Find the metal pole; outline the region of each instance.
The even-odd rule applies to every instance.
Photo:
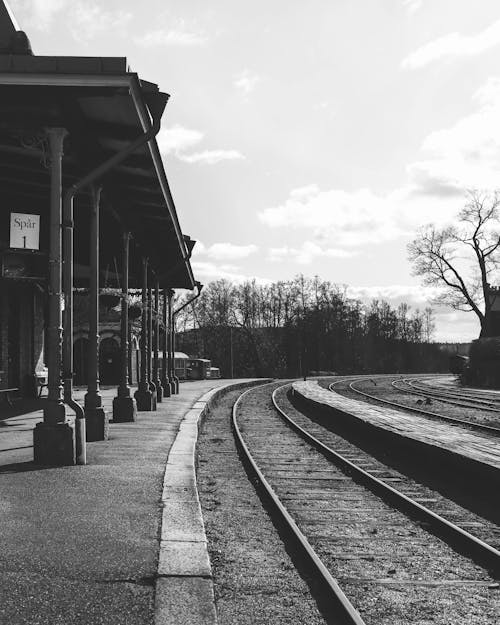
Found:
[[[48,335],[47,353],[48,377],[48,397],[44,409],[42,423],[37,424],[34,431],[34,461],[40,464],[71,465],[76,463],[76,451],[74,427],[67,422],[65,405],[62,400],[62,386],[61,382],[62,364],[62,245],[61,231],[62,211],[62,169],[63,145],[67,132],[65,128],[49,128],[47,132],[51,159],[50,214],[50,234],[48,294],[49,302],[47,335]]]
[[[149,390],[148,379],[148,374],[147,357],[148,352],[147,331],[147,313],[148,315],[147,293],[148,260],[146,257],[143,261],[143,276],[142,299],[141,333],[141,372],[140,370],[141,377],[140,386],[141,390]]]
[[[65,403],[75,411],[76,463],[81,466],[86,464],[86,424],[84,411],[81,405],[73,399],[73,325],[73,267],[74,263],[73,256],[74,244],[73,197],[65,198],[63,204],[63,248],[64,252],[63,271],[64,308],[63,323],[63,364],[64,398]]]
[[[156,279],[155,290],[155,310],[156,314],[155,323],[154,351],[153,372],[153,379],[156,387],[157,397],[157,402],[162,402],[163,396],[163,390],[160,375],[159,367],[160,329],[160,309],[159,286],[159,281]]]
[[[113,418],[114,422],[132,422],[136,420],[137,410],[136,400],[130,395],[129,378],[129,350],[130,352],[129,333],[128,297],[129,275],[129,252],[130,232],[123,232],[122,239],[122,272],[123,276],[122,285],[121,318],[121,332],[120,336],[121,344],[121,353],[120,380],[116,396],[113,401]]]
[[[132,360],[135,355],[135,350],[132,350],[132,324],[129,318],[128,327],[128,343],[129,347],[128,354],[128,385],[132,387],[133,381],[133,377],[132,370],[133,372]],[[137,377],[137,371],[136,374]]]
[[[90,217],[90,270],[89,293],[89,338],[88,361],[88,388],[84,400],[87,435],[87,441],[107,440],[108,434],[108,419],[102,404],[102,397],[100,393],[99,378],[99,214],[101,194],[101,187],[92,187],[92,207]]]
[[[147,350],[148,346],[147,333],[147,295],[148,273],[148,260],[145,256],[143,259],[143,274],[142,297],[141,337],[140,379],[138,389],[134,394],[137,404],[137,411],[150,411],[153,409],[152,396],[149,386],[147,376]]]
[[[169,367],[168,335],[169,324],[168,323],[168,300],[167,289],[163,289],[163,318],[164,332],[162,344],[162,354],[163,358],[162,375],[162,384],[164,396],[169,398],[171,395],[171,391],[169,375],[170,372]]]
[[[171,368],[170,372],[171,390],[172,394],[178,394],[179,390],[179,381],[176,375],[175,370],[175,331],[173,309],[173,299],[175,294],[175,290],[169,289],[169,325],[170,347],[170,364]]]
[[[233,335],[232,326],[230,326],[230,376],[232,380],[234,378],[234,374],[233,365],[234,365],[233,360]]]
[[[121,313],[121,361],[120,382],[118,390],[118,396],[123,397],[130,397],[130,389],[128,385],[128,354],[129,350],[128,331],[128,293],[129,271],[129,248],[130,232],[124,232],[122,236],[123,243],[122,256],[122,290]]]
[[[48,369],[48,396],[44,413],[44,422],[52,424],[66,422],[66,410],[63,402],[61,381],[62,355],[62,247],[61,231],[62,211],[62,167],[63,143],[68,131],[61,128],[52,128],[48,131],[51,159],[51,186],[50,239],[49,274],[49,307],[49,322],[47,331],[48,347],[47,365]]]
[[[153,410],[156,410],[157,406],[157,397],[155,380],[153,380],[153,308],[153,298],[151,285],[148,288],[148,327],[147,331],[148,357],[148,375],[149,387],[152,393],[153,406]]]

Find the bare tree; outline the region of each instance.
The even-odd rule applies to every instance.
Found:
[[[434,299],[435,303],[448,305],[457,310],[473,311],[477,316],[481,326],[481,337],[489,336],[491,332],[491,304],[489,296],[489,283],[497,270],[500,262],[500,196],[498,192],[490,193],[473,190],[467,193],[467,202],[458,215],[458,225],[440,229],[432,224],[423,227],[416,238],[408,246],[409,259],[413,264],[413,275],[422,276],[424,284],[442,287],[441,292]]]

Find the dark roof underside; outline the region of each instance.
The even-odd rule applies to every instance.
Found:
[[[154,84],[144,82],[138,83],[136,75],[127,73],[125,59],[97,59],[0,55],[0,186],[5,209],[0,215],[0,247],[6,247],[5,237],[9,230],[5,221],[11,211],[42,214],[42,241],[48,240],[50,173],[44,128],[61,126],[69,131],[64,145],[63,184],[66,189],[105,161],[125,148],[145,131],[129,89],[119,84],[122,77],[137,80],[144,110],[152,110],[164,96]],[[101,266],[119,267],[121,256],[121,232],[124,228],[132,233],[133,243],[131,250],[131,284],[140,284],[142,254],[149,257],[151,266],[162,285],[177,288],[192,288],[194,279],[156,143],[153,139],[100,179],[103,187],[103,201],[101,207]],[[90,194],[82,191],[75,200],[75,262],[88,264],[88,242]]]

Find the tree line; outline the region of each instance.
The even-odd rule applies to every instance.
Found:
[[[235,284],[226,280],[214,281],[207,285],[200,296],[180,314],[177,323],[177,349],[193,356],[210,358],[214,366],[220,367],[223,377],[267,376],[271,377],[300,377],[320,372],[351,373],[408,372],[447,370],[447,359],[439,347],[431,343],[435,325],[431,308],[413,310],[404,302],[395,308],[383,300],[373,300],[369,306],[347,296],[347,288],[316,277],[308,278],[301,275],[292,280],[261,284],[251,281]]]

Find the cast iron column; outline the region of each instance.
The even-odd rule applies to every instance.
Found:
[[[132,349],[132,324],[129,318],[128,328],[127,332],[129,349],[128,350],[128,385],[131,386],[133,385],[133,363],[132,361],[134,356],[137,356]],[[136,377],[139,378],[139,373],[140,372],[136,371]]]
[[[173,394],[179,394],[179,380],[176,375],[175,368],[175,331],[173,311],[173,298],[175,294],[175,290],[170,290],[169,305],[169,316],[170,338],[171,360],[171,365],[172,367],[170,376],[171,384],[171,390]]]
[[[73,350],[73,330],[74,322],[73,307],[74,239],[74,216],[73,197],[65,193],[63,204],[63,279],[64,304],[63,325],[63,370],[64,400],[67,405],[74,410],[75,414],[76,463],[80,465],[86,465],[86,422],[83,407],[73,399],[73,361],[74,357]]]
[[[123,232],[123,238],[122,261],[122,290],[121,313],[121,355],[120,379],[117,394],[113,401],[113,418],[114,422],[132,422],[136,420],[137,410],[136,400],[130,395],[129,378],[129,328],[128,305],[129,263],[129,250],[130,232]]]
[[[147,294],[148,272],[148,259],[143,257],[143,274],[142,297],[141,337],[140,379],[138,389],[134,394],[137,404],[138,411],[151,411],[153,407],[152,393],[149,387],[147,376],[147,349],[148,345],[147,336]]]
[[[160,319],[159,281],[156,279],[155,292],[155,307],[156,317],[155,322],[154,345],[153,377],[153,381],[155,382],[157,395],[157,402],[162,402],[163,396],[163,390],[161,380],[160,378],[159,363]]]
[[[101,187],[91,187],[92,205],[90,216],[90,269],[89,292],[89,337],[88,360],[88,386],[84,401],[84,406],[86,422],[86,433],[87,441],[107,440],[109,427],[107,415],[102,405],[102,398],[99,385],[99,215],[101,192]]]
[[[162,344],[162,354],[163,358],[162,375],[162,382],[163,392],[165,397],[170,397],[171,395],[170,378],[169,380],[170,368],[169,363],[170,363],[168,343],[168,333],[169,329],[168,318],[168,300],[167,289],[163,289],[163,318],[164,332]]]
[[[153,395],[153,410],[157,410],[157,399],[156,382],[153,378],[153,298],[151,285],[148,288],[148,328],[147,332],[148,344],[148,375],[149,387]],[[152,276],[149,283],[150,285],[152,281]]]
[[[67,131],[63,128],[49,128],[47,131],[51,161],[50,210],[50,239],[49,262],[47,350],[48,382],[48,398],[44,407],[43,422],[36,425],[34,432],[34,461],[39,464],[54,465],[72,465],[76,463],[75,427],[67,421],[65,406],[63,402],[61,381],[62,369],[62,244],[61,233],[62,211],[62,170],[63,144]]]

